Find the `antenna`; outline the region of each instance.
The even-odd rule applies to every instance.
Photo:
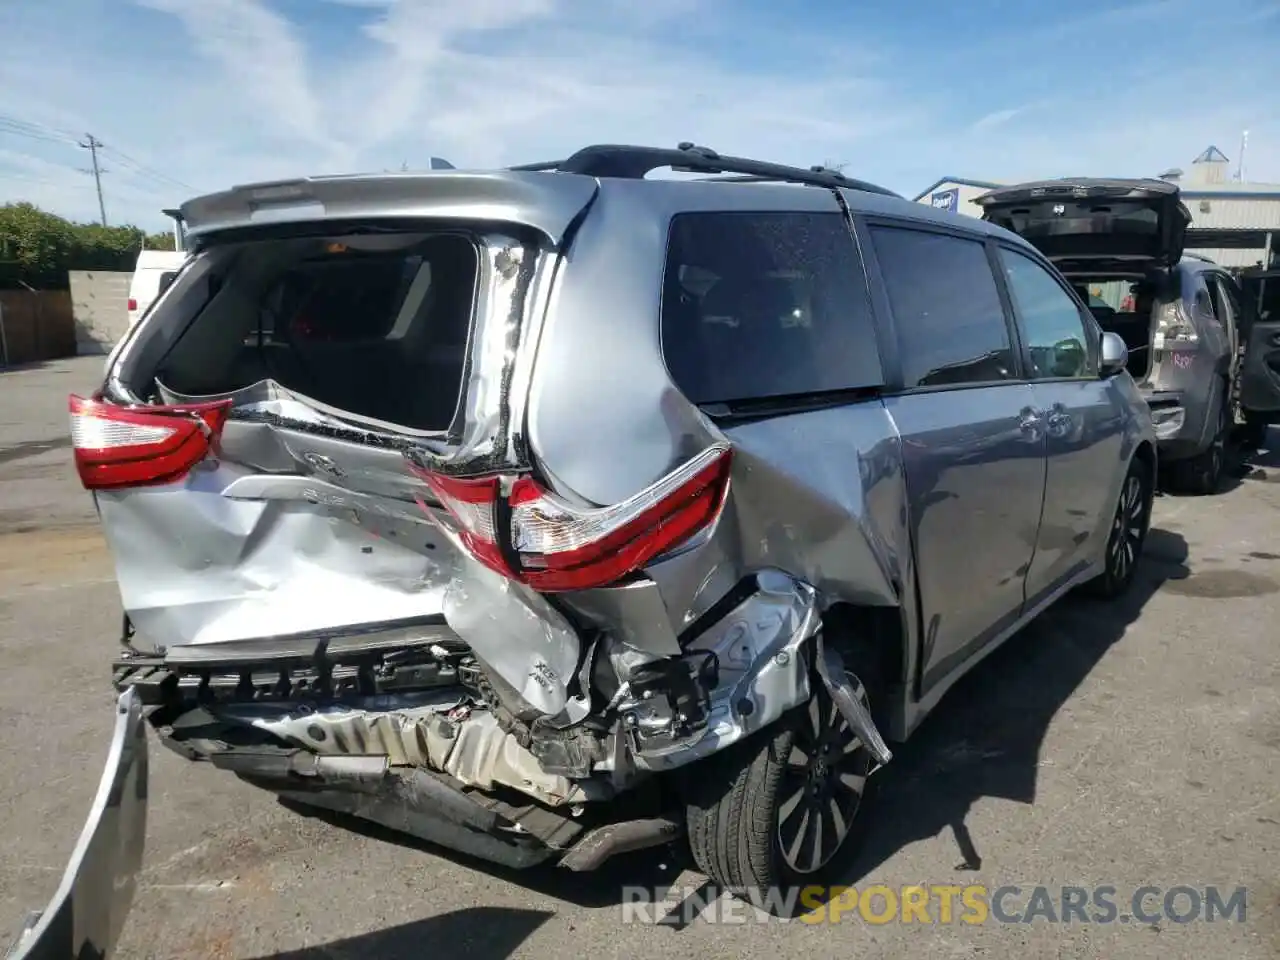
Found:
[[[1248,140],[1248,131],[1247,129],[1242,132],[1241,146],[1236,179],[1240,182],[1245,182],[1245,158]]]

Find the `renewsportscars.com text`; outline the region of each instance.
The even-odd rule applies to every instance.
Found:
[[[622,922],[683,925],[698,921],[722,924],[764,923],[779,916],[796,918],[801,923],[934,924],[1139,924],[1211,922],[1246,922],[1247,888],[1207,886],[1142,886],[1125,892],[1112,885],[1050,887],[1039,885],[935,885],[843,887],[812,886],[789,890],[750,890],[740,899],[703,887],[656,889],[632,886],[623,889]]]

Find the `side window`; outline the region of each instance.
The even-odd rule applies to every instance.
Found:
[[[1242,336],[1247,334],[1253,320],[1253,316],[1240,288],[1232,278],[1221,277],[1219,281],[1224,298],[1228,305],[1238,330]]]
[[[905,228],[874,226],[871,230],[876,256],[887,288],[902,360],[905,389],[1007,380],[1016,376],[1014,357],[1003,307],[983,242]]]
[[[1193,300],[1196,313],[1211,318],[1220,323],[1211,294],[1203,277],[1197,277]]]
[[[661,308],[662,351],[673,380],[690,401],[704,403],[784,397],[881,385],[882,377],[869,296],[854,240],[841,213],[685,213],[672,218]]]
[[[1031,361],[1033,377],[1039,379],[1062,378],[1093,378],[1097,376],[1097,362],[1091,343],[1092,339],[1078,306],[1052,274],[1036,261],[1018,252],[1001,248],[1001,259]]]
[[[1215,275],[1210,282],[1212,290],[1216,315],[1219,321],[1230,331],[1239,326],[1241,321],[1241,308],[1240,301],[1232,287],[1231,281],[1223,275]]]

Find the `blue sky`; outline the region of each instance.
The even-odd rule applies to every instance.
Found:
[[[1008,0],[868,4],[819,0],[794,5],[753,0],[4,0],[0,5],[0,202],[27,199],[74,219],[97,218],[88,153],[74,144],[89,131],[102,141],[107,218],[161,229],[161,207],[236,183],[309,174],[425,167],[433,154],[467,167],[560,157],[589,142],[703,143],[719,150],[806,165],[827,161],[847,164],[846,172],[913,195],[943,175],[1002,180],[1074,175],[1149,176],[1189,161],[1212,142],[1236,164],[1242,131],[1248,128],[1247,179],[1280,182],[1280,0],[1074,0],[1069,4]]]

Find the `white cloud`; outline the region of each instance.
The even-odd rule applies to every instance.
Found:
[[[3,176],[23,171],[0,156],[0,199],[22,195],[74,216],[96,217],[96,201],[81,172],[89,157],[72,142],[90,129],[106,143],[108,215],[161,227],[160,209],[192,193],[173,179],[204,192],[248,181],[314,173],[424,166],[432,154],[471,167],[554,158],[590,142],[674,143],[687,138],[729,152],[807,165],[836,157],[849,173],[911,193],[944,174],[1003,180],[1085,173],[1147,175],[1187,162],[1212,141],[1234,157],[1241,129],[1250,128],[1249,173],[1257,179],[1280,179],[1280,110],[1274,105],[1276,22],[1260,0],[1220,0],[1216,12],[1226,20],[1253,17],[1253,29],[1225,43],[1188,45],[1180,16],[1192,0],[1149,0],[1042,21],[1011,37],[992,26],[977,44],[934,42],[906,20],[890,31],[886,14],[850,13],[837,19],[775,10],[741,0],[318,0],[44,0],[22,0],[23,13],[0,3],[0,33],[8,37],[0,68],[0,113],[63,131],[62,143],[26,142],[0,129],[0,148],[29,148],[47,162],[38,193]]]
[[[974,122],[970,128],[970,132],[979,132],[1001,126],[1012,120],[1025,111],[1024,106],[993,111],[984,115]]]

